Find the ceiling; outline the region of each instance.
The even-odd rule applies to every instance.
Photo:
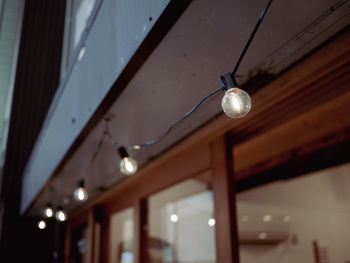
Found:
[[[154,139],[163,134],[172,123],[180,118],[204,96],[219,87],[218,77],[230,71],[265,5],[265,1],[219,0],[214,2],[209,0],[194,0],[135,76],[121,95],[114,103],[108,112],[110,132],[118,143],[124,145],[137,144]],[[301,58],[313,49],[350,24],[350,1],[328,0],[292,1],[280,0],[273,3],[262,24],[260,29],[238,71],[237,80],[241,85],[257,73],[277,74]],[[126,179],[120,174],[118,166],[119,158],[111,144],[105,139],[96,159],[89,169],[92,157],[103,135],[104,125],[102,119],[81,145],[46,189],[37,199],[29,212],[33,216],[40,215],[42,209],[48,201],[63,205],[70,212],[79,206],[72,199],[72,194],[78,180],[84,175],[90,197],[96,196],[100,191]],[[142,166],[221,113],[220,101],[222,95],[217,95],[203,104],[198,111],[180,125],[164,140],[158,144],[145,149],[131,151],[131,154]]]

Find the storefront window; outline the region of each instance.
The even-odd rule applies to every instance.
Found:
[[[129,207],[128,209],[118,212],[110,217],[110,236],[109,263],[134,263],[134,209]]]
[[[149,216],[148,221],[149,225],[148,252],[148,262],[153,263],[211,263],[216,262],[215,243],[215,219],[213,213],[213,195],[209,178],[197,178],[185,181],[152,196],[148,200]]]
[[[237,202],[239,222],[240,255],[242,263],[253,263],[314,262],[318,263],[339,262],[350,262],[350,252],[348,244],[350,243],[350,163],[292,179],[272,183],[240,193],[237,197]]]

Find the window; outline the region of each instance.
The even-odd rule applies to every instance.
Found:
[[[119,212],[111,216],[110,227],[110,233],[109,262],[112,263],[134,263],[134,208],[129,208]]]
[[[323,263],[330,262],[350,262],[350,252],[348,246],[350,239],[350,194],[349,190],[350,184],[350,164],[347,164],[285,181],[278,181],[240,193],[237,197],[237,203],[239,219],[240,255],[242,263],[254,263],[315,262]]]
[[[67,58],[66,63],[67,68],[72,59],[75,52],[76,48],[87,25],[90,17],[94,8],[95,4],[98,0],[70,0],[70,9],[68,9],[68,14],[67,18],[68,24],[67,31],[68,29],[68,36],[66,33],[67,41],[67,50],[66,54]]]
[[[216,262],[215,239],[215,220],[213,214],[213,196],[209,178],[198,178],[185,181],[152,196],[148,200],[149,213],[148,214],[149,229],[148,246],[148,262],[153,263],[158,263],[162,262],[171,263],[211,263]]]

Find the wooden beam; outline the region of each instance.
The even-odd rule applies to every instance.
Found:
[[[232,150],[231,144],[227,145],[227,138],[223,136],[217,139],[212,141],[210,145],[211,151],[211,162],[213,177],[214,202],[216,225],[215,224],[216,242],[216,250],[217,262],[235,263],[239,263],[238,233],[237,226],[237,218],[234,184]]]
[[[237,179],[241,179],[245,177],[265,171],[281,164],[293,158],[297,158],[303,156],[349,139],[350,135],[350,106],[350,92],[349,92],[316,108],[251,139],[234,147],[235,165],[235,170],[237,175]]]
[[[134,207],[135,209],[135,241],[134,239],[135,248],[134,252],[135,258],[134,262],[137,263],[147,263],[148,261],[147,251],[148,249],[148,235],[147,226],[148,222],[147,199],[141,199],[136,202],[136,203]]]
[[[86,262],[90,263],[94,263],[96,257],[95,252],[99,251],[95,246],[100,244],[96,244],[97,225],[101,223],[103,216],[103,209],[100,205],[96,207],[92,207],[94,208],[89,210],[87,221],[87,240],[89,245],[89,249],[87,251],[87,257]]]
[[[350,137],[349,139],[314,152],[304,155],[296,156],[281,164],[257,174],[251,174],[250,176],[242,177],[237,181],[236,186],[238,192],[246,190],[261,185],[266,184],[273,181],[287,179],[301,175],[304,175],[315,171],[324,169],[350,161]],[[350,134],[350,129],[347,133]]]
[[[71,236],[72,226],[70,222],[68,221],[66,228],[65,240],[64,249],[64,261],[65,263],[69,263],[70,262],[71,248]]]
[[[110,226],[110,217],[104,215],[101,222],[101,233],[100,252],[100,263],[108,263],[109,261],[109,246],[110,240],[109,242],[110,236],[109,238]]]

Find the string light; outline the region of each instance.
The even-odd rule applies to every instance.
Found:
[[[119,164],[121,172],[126,175],[132,175],[136,173],[138,166],[136,160],[129,156],[127,149],[133,149],[138,150],[144,147],[148,147],[161,141],[169,134],[172,129],[183,121],[198,109],[201,104],[214,95],[221,91],[225,91],[221,104],[224,113],[231,118],[241,118],[247,115],[251,108],[251,99],[248,93],[238,87],[237,83],[234,77],[252,41],[265,15],[273,0],[270,0],[261,14],[255,26],[234,67],[233,71],[220,77],[221,88],[215,90],[210,93],[201,99],[200,102],[191,109],[181,118],[172,124],[164,134],[157,139],[140,144],[119,147],[118,145],[111,135],[108,130],[107,124],[103,135],[96,151],[93,156],[87,171],[89,170],[96,158],[102,146],[105,135],[107,135],[112,144],[119,153],[121,159]],[[78,201],[83,201],[87,200],[88,196],[87,192],[83,185],[83,181],[80,181],[78,187],[74,192],[74,198]],[[65,221],[67,217],[61,207],[56,213],[56,219],[59,221]],[[44,213],[45,217],[53,217],[53,211],[50,207],[46,208]],[[178,222],[178,216],[174,213],[171,217],[171,222]],[[208,226],[215,225],[215,218],[210,218],[208,222]],[[85,47],[83,47],[79,55],[81,60],[85,51]]]
[[[84,180],[80,180],[78,183],[78,187],[75,189],[74,194],[74,199],[79,202],[83,202],[87,200],[88,199],[88,195],[87,191],[84,187]]]
[[[40,220],[37,225],[40,230],[42,230],[46,228],[46,222],[44,220]]]
[[[135,174],[138,168],[138,166],[136,160],[129,156],[129,155],[125,147],[124,148],[123,146],[118,148],[118,151],[121,158],[120,165],[120,170],[123,174],[127,175],[131,175]]]
[[[251,99],[247,92],[246,92],[241,89],[237,88],[237,84],[230,73],[224,76],[220,76],[220,80],[223,90],[225,90],[225,94],[222,99],[222,108],[225,114],[231,118],[241,118],[247,115],[251,108]]]
[[[63,222],[67,219],[67,215],[66,214],[63,210],[62,207],[58,207],[58,209],[55,215],[57,221]]]
[[[50,204],[46,204],[48,205],[44,208],[44,212],[43,210],[44,217],[49,218],[51,218],[52,217],[54,213],[52,208]]]

